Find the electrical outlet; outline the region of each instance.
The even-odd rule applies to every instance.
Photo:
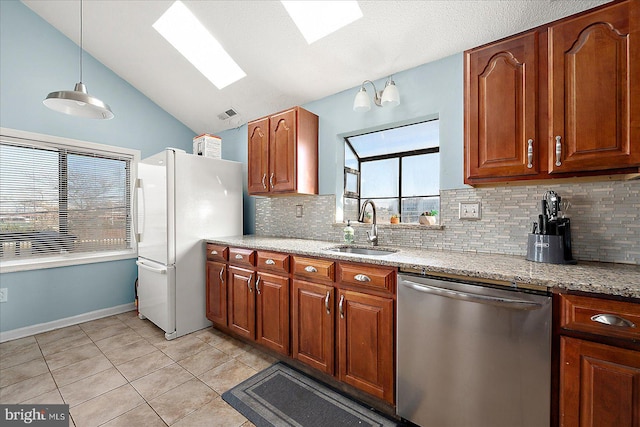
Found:
[[[480,209],[480,203],[479,202],[475,203],[459,203],[459,219],[466,220],[477,220],[481,218]]]
[[[301,218],[303,215],[303,205],[296,205],[296,216],[297,218]]]
[[[8,288],[0,288],[0,303],[3,303],[8,301]]]

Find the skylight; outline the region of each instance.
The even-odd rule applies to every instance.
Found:
[[[357,1],[281,1],[287,11],[308,43],[308,45],[332,33],[362,17],[363,15]]]
[[[181,1],[176,1],[152,26],[197,69],[219,89],[223,88],[246,76],[245,72],[235,62],[218,42]]]

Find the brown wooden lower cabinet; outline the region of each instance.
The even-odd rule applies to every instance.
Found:
[[[339,379],[372,395],[392,403],[394,402],[394,365],[393,360],[394,352],[393,335],[394,320],[393,299],[385,298],[352,291],[339,290],[338,299],[338,313],[339,317],[338,334],[338,350],[339,354],[338,367]]]
[[[228,268],[228,286],[227,290],[228,306],[228,327],[234,332],[241,336],[255,340],[255,311],[254,280],[255,272],[251,270],[230,266]]]
[[[224,263],[212,262],[206,262],[206,317],[215,324],[227,327],[227,295],[226,272],[226,266]]]
[[[292,319],[292,357],[304,363],[323,372],[333,375],[334,369],[334,286],[314,283],[293,279]]]
[[[289,278],[277,275],[260,272],[257,275],[255,288],[256,300],[256,325],[257,333],[256,338],[257,342],[282,354],[289,355]]]
[[[636,351],[568,337],[561,337],[560,411],[560,425],[564,427],[595,427],[599,426],[624,427],[640,427],[640,351]]]

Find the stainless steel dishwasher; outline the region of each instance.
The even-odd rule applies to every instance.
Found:
[[[548,426],[550,422],[551,363],[551,297],[547,292],[538,293],[506,287],[491,287],[483,285],[422,276],[418,274],[401,273],[398,277],[397,324],[397,414],[403,418],[424,427],[535,427]]]

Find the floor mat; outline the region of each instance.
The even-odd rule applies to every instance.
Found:
[[[319,427],[334,426],[379,426],[390,427],[399,425],[393,421],[348,398],[282,363],[277,363],[248,379],[222,395],[223,399],[258,427],[283,426]]]

